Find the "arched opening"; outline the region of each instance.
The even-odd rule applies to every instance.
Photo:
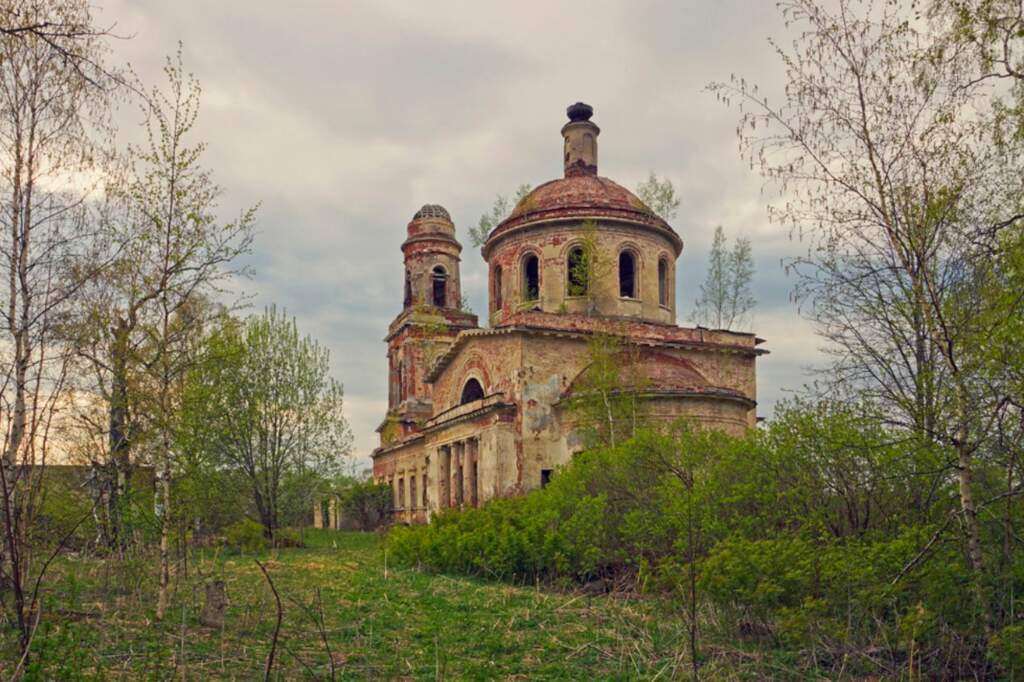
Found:
[[[619,287],[620,297],[629,298],[637,298],[636,283],[636,260],[635,256],[631,251],[623,250],[619,256]]]
[[[590,133],[585,133],[583,137],[583,152],[596,166],[596,148],[594,136]]]
[[[500,265],[496,265],[493,270],[492,285],[493,289],[492,302],[493,303],[492,308],[499,311],[502,307],[502,288],[503,284],[502,279],[502,269]]]
[[[403,364],[400,360],[397,365],[396,375],[397,377],[397,393],[398,403],[403,402],[406,398],[406,392],[404,372],[404,368]]]
[[[523,280],[523,291],[522,293],[524,301],[536,301],[539,297],[539,279],[540,275],[539,270],[539,258],[534,254],[529,254],[524,257],[522,264]]]
[[[447,308],[447,274],[443,266],[438,265],[433,268],[432,275],[432,297],[433,305],[440,308]]]
[[[483,399],[484,393],[482,386],[476,378],[470,378],[464,386],[460,400],[460,404],[464,404]]]
[[[407,307],[412,305],[412,295],[411,274],[407,269],[405,272],[404,291],[404,306]]]
[[[664,258],[660,258],[658,264],[658,280],[659,304],[667,307],[669,304],[668,260]]]
[[[588,273],[583,248],[578,246],[570,249],[567,260],[567,295],[572,296],[581,296],[587,294]]]
[[[399,401],[398,396],[399,380],[397,367],[393,356],[389,356],[390,373],[389,380],[389,408],[396,406]]]

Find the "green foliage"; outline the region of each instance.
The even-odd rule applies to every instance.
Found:
[[[528,679],[532,680],[617,679],[651,679],[678,666],[683,627],[678,616],[662,611],[654,600],[583,599],[530,586],[516,587],[475,579],[440,577],[396,566],[378,534],[306,529],[306,548],[271,550],[261,555],[281,596],[284,612],[272,680],[331,679],[332,660],[337,680],[383,679],[452,680]],[[63,594],[73,575],[78,596],[74,612],[62,601],[48,601],[35,638],[29,680],[262,680],[275,620],[272,594],[252,557],[229,554],[212,547],[190,556],[188,572],[178,572],[167,619],[155,622],[146,599],[156,587],[152,570],[141,570],[140,594],[111,594],[107,588],[110,565],[83,555],[61,556],[54,567],[52,589]],[[213,578],[225,581],[228,603],[224,629],[200,625],[204,584]],[[17,659],[10,627],[0,629],[0,668]],[[322,621],[331,652],[323,645],[311,614],[317,616],[322,603]]]
[[[599,299],[603,292],[602,285],[611,273],[615,262],[603,252],[600,243],[600,235],[597,223],[591,219],[581,223],[581,232],[578,242],[569,254],[568,296],[585,297],[588,302],[588,315],[596,312]]]
[[[271,307],[258,316],[226,324],[209,339],[204,355],[188,375],[179,441],[197,467],[214,471],[217,479],[222,471],[241,472],[254,507],[269,534],[285,522],[303,522],[318,492],[319,482],[340,475],[353,438],[343,413],[343,385],[329,375],[329,352],[312,339],[300,335],[293,319]]]
[[[636,194],[651,211],[670,223],[675,217],[680,204],[680,199],[677,195],[670,179],[666,178],[659,179],[652,170],[647,180],[639,184],[636,189]]]
[[[689,600],[689,576],[693,573],[701,610],[713,609],[723,637],[758,633],[794,655],[818,647],[838,655],[852,647],[895,647],[894,660],[912,653],[925,676],[971,664],[978,622],[969,589],[971,571],[956,541],[931,542],[949,531],[945,520],[958,509],[956,482],[932,477],[950,453],[896,438],[853,404],[840,405],[791,403],[778,406],[776,421],[741,438],[688,428],[683,422],[665,430],[639,429],[631,439],[583,452],[556,474],[549,485],[522,498],[496,500],[481,508],[439,513],[428,526],[394,529],[387,543],[399,563],[439,571],[528,583],[540,580],[562,585],[608,577],[676,603]],[[1014,650],[1015,630],[994,643],[993,660]],[[1024,556],[1014,556],[1014,591],[1023,591]],[[856,674],[877,674],[880,669],[867,665]],[[1024,521],[1018,507],[1014,523]]]
[[[227,526],[224,530],[225,543],[230,548],[240,552],[252,553],[267,549],[270,545],[270,540],[265,536],[264,528],[261,524],[246,518]]]
[[[356,520],[362,530],[372,530],[388,520],[393,502],[393,492],[391,486],[370,480],[353,483],[343,490],[340,496],[341,511],[345,517]]]
[[[576,431],[588,446],[612,445],[633,435],[645,421],[642,393],[648,383],[638,372],[639,348],[626,342],[624,334],[596,333],[588,341],[588,364],[572,387],[572,394],[567,403],[568,410],[573,419]]]
[[[468,231],[470,241],[474,247],[480,247],[485,243],[491,231],[508,216],[510,212],[524,200],[531,191],[531,185],[522,183],[517,189],[511,200],[505,195],[497,195],[489,213],[482,214],[476,226],[469,226]]]
[[[716,226],[708,263],[708,271],[705,281],[700,288],[701,293],[696,302],[692,317],[696,323],[716,329],[732,329],[749,321],[748,317],[756,303],[751,288],[751,283],[754,270],[751,244],[748,238],[737,238],[731,251],[727,251],[727,241],[722,226]]]
[[[1024,670],[1024,624],[1008,625],[994,635],[990,643],[989,654],[990,658],[1009,679],[1014,679],[1014,674]]]

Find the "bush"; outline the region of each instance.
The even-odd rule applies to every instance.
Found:
[[[264,529],[262,525],[250,519],[244,519],[226,527],[224,531],[225,543],[228,547],[237,551],[253,553],[269,548],[270,543],[264,534]]]
[[[361,530],[367,531],[375,529],[388,520],[392,505],[392,490],[389,485],[370,480],[354,483],[342,492],[340,496],[341,514],[346,519],[350,519],[356,523]]]
[[[644,431],[625,443],[581,453],[545,487],[518,498],[493,500],[481,508],[438,512],[429,525],[391,529],[387,542],[396,562],[430,570],[527,583],[579,584],[599,577],[669,597],[662,602],[676,608],[689,599],[689,575],[696,575],[697,597],[726,637],[765,635],[791,652],[826,651],[822,655],[844,660],[851,648],[888,652],[883,668],[875,667],[868,656],[858,674],[873,676],[886,666],[897,669],[911,656],[927,676],[958,676],[981,665],[982,617],[973,608],[970,573],[961,547],[951,541],[935,544],[921,561],[920,553],[958,505],[956,486],[937,487],[930,501],[919,503],[918,470],[934,471],[942,453],[898,439],[862,423],[846,411],[782,408],[775,424],[739,439],[678,425],[662,432]],[[987,653],[999,670],[1020,670],[1020,627],[1003,621]],[[1018,553],[998,585],[1009,595],[1024,593],[1024,554]],[[995,586],[995,573],[985,577]]]
[[[1013,679],[1014,675],[1024,671],[1024,624],[1018,624],[1005,627],[995,634],[990,644],[989,655],[992,660],[1009,679]]]
[[[274,531],[273,545],[278,548],[302,548],[306,546],[302,536],[299,531],[293,528],[279,528]]]

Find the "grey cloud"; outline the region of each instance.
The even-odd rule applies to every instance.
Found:
[[[683,198],[676,226],[687,245],[680,263],[680,319],[692,308],[714,226],[753,238],[756,261],[757,333],[768,339],[759,377],[762,415],[782,394],[805,383],[800,367],[819,360],[816,338],[787,300],[791,285],[778,266],[779,259],[806,248],[789,240],[785,228],[768,224],[760,181],[736,154],[736,115],[702,88],[735,72],[763,84],[772,97],[780,88],[782,69],[765,38],[786,35],[773,3],[739,0],[628,3],[605,0],[577,5],[534,1],[515,3],[360,1],[302,2],[110,0],[100,16],[135,38],[113,44],[116,58],[131,61],[145,82],[160,82],[164,57],[183,40],[185,62],[204,85],[203,109],[196,134],[210,144],[205,161],[224,188],[224,217],[260,201],[259,234],[251,260],[256,276],[241,286],[254,294],[255,309],[275,301],[297,317],[301,328],[331,348],[334,373],[345,382],[349,414],[362,456],[372,449],[385,400],[384,332],[401,303],[401,245],[409,217],[424,203],[444,203],[455,219],[460,239],[499,193],[511,193],[522,181],[536,185],[561,174],[560,130],[566,105],[580,98],[594,105],[601,130],[601,172],[631,188],[651,170],[673,179]],[[462,267],[466,293],[478,314],[485,310],[485,271],[478,251],[465,243]],[[121,114],[125,131],[137,133],[134,109]]]

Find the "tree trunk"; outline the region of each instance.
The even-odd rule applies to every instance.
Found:
[[[957,387],[957,415],[958,421],[956,447],[958,459],[958,476],[960,503],[967,543],[967,555],[972,574],[972,590],[977,614],[982,620],[987,631],[990,626],[990,616],[983,589],[984,563],[981,547],[980,532],[972,488],[973,480],[973,456],[969,441],[965,397],[965,392],[962,386]]]
[[[169,605],[170,563],[170,546],[169,548],[171,491],[169,456],[165,455],[160,476],[160,494],[161,502],[160,525],[160,550],[159,587],[156,618],[162,620]]]
[[[111,549],[122,551],[125,545],[123,522],[123,507],[128,494],[130,471],[130,461],[129,444],[127,433],[128,423],[127,353],[128,345],[128,326],[124,318],[118,318],[114,333],[111,362],[112,370],[112,385],[109,409],[110,415],[109,439],[110,459],[112,474],[109,484],[108,515],[110,530],[109,540]]]

